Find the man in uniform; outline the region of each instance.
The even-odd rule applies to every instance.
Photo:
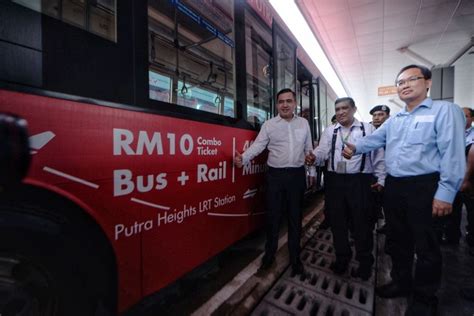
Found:
[[[377,129],[389,118],[390,114],[390,108],[385,105],[377,105],[370,110],[370,115],[372,115],[372,120],[371,124]],[[383,192],[374,191],[374,203],[375,213],[378,218],[383,218],[382,206]],[[386,229],[386,225],[384,225],[376,230],[379,233],[385,233]]]
[[[459,242],[461,235],[461,227],[462,209],[463,203],[466,207],[468,223],[467,227],[466,240],[470,247],[474,247],[474,198],[471,196],[472,192],[466,192],[470,190],[469,185],[472,180],[472,167],[468,164],[464,180],[459,192],[457,194],[453,204],[453,212],[445,218],[444,229],[445,236],[443,241],[448,244],[457,245]],[[474,128],[471,126],[473,121],[472,109],[465,107],[463,109],[466,119],[465,132],[466,150],[465,148],[466,159],[468,159],[468,154],[471,147],[474,142]]]
[[[377,105],[370,110],[370,115],[372,115],[372,124],[376,129],[378,128],[389,118],[390,114],[390,109],[388,106],[384,105]]]
[[[357,109],[352,98],[347,97],[335,100],[335,107],[337,123],[326,128],[321,138],[319,146],[313,151],[313,155],[307,156],[307,163],[325,164],[325,160],[329,160],[327,172],[325,176],[325,213],[328,217],[333,236],[336,258],[331,267],[335,274],[345,274],[352,256],[348,238],[349,227],[352,227],[356,251],[356,258],[359,262],[359,266],[354,276],[366,280],[370,278],[374,259],[372,255],[373,241],[373,212],[372,189],[380,191],[383,187],[385,178],[385,170],[382,150],[378,150],[374,154],[360,155],[355,159],[349,161],[341,156],[345,141],[352,142],[372,133],[375,129],[369,124],[363,123],[354,118]],[[377,176],[377,182],[373,184],[373,175]]]
[[[453,200],[462,183],[466,166],[464,151],[465,146],[464,135],[465,118],[459,106],[445,101],[434,101],[426,95],[431,86],[431,71],[424,66],[410,65],[401,69],[396,79],[399,98],[407,104],[404,109],[387,121],[371,135],[360,139],[353,144],[346,144],[343,155],[347,158],[385,146],[385,159],[387,174],[384,198],[385,211],[393,239],[392,254],[392,276],[396,276],[391,282],[375,289],[378,296],[385,298],[413,295],[405,315],[435,315],[437,311],[437,299],[435,295],[440,285],[442,266],[442,260],[435,222],[435,218],[451,213]],[[417,256],[414,279],[412,275],[412,268],[415,251]]]
[[[312,139],[308,121],[295,115],[296,101],[296,94],[290,89],[283,89],[277,93],[277,103],[278,115],[264,123],[257,137],[251,146],[242,154],[237,152],[234,158],[234,163],[239,168],[248,163],[265,149],[269,151],[267,160],[268,170],[266,174],[266,237],[265,254],[262,260],[261,270],[267,270],[273,263],[278,244],[279,226],[283,211],[283,206],[288,208],[288,244],[293,274],[301,274],[304,270],[300,258],[300,243],[302,219],[302,204],[306,183],[304,163],[306,153],[310,153],[312,149]]]

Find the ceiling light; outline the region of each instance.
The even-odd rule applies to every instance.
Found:
[[[284,0],[270,0],[270,3],[291,31],[323,76],[338,97],[343,97],[348,95],[339,78],[309,26],[294,1]]]

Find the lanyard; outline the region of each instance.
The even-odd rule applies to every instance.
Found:
[[[339,129],[334,128],[332,140],[331,153],[331,162],[332,170],[334,171],[336,170],[334,166],[335,146],[337,138],[338,130]],[[366,154],[364,153],[361,158],[360,172],[362,173],[365,167]],[[363,124],[362,122],[360,127],[362,132],[362,137],[365,137],[366,135],[364,123]],[[346,134],[345,140],[346,142],[354,126],[352,126],[347,136]],[[342,127],[341,130],[341,134],[342,148],[344,148],[344,140],[342,136]]]
[[[344,149],[344,145],[347,141],[349,138],[354,126],[351,126],[350,130],[349,131],[345,137],[344,138],[342,128],[343,127],[339,128],[340,133],[340,137],[342,145],[342,150]],[[342,156],[342,152],[341,150],[341,154]]]

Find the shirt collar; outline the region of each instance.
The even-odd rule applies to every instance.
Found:
[[[286,120],[284,119],[278,114],[277,113],[276,120],[279,122],[283,120]],[[293,112],[293,116],[291,120],[289,121],[292,121],[296,119],[297,117]]]
[[[360,121],[358,121],[355,117],[354,120],[351,126],[350,127],[350,128],[355,127],[360,127],[362,125]],[[338,122],[337,122],[334,128],[337,129],[343,126]]]
[[[431,109],[433,104],[433,101],[430,97],[426,98],[418,105],[413,109],[412,113],[421,107],[425,107]],[[406,115],[410,114],[410,112],[407,111],[407,107],[405,104],[405,107],[398,113],[395,115],[398,116]]]

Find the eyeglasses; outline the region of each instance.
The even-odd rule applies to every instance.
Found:
[[[421,79],[425,79],[424,77],[420,76],[418,77],[414,76],[407,79],[402,79],[395,82],[396,86],[399,87],[407,83],[411,85],[412,84],[416,82],[416,81]]]

